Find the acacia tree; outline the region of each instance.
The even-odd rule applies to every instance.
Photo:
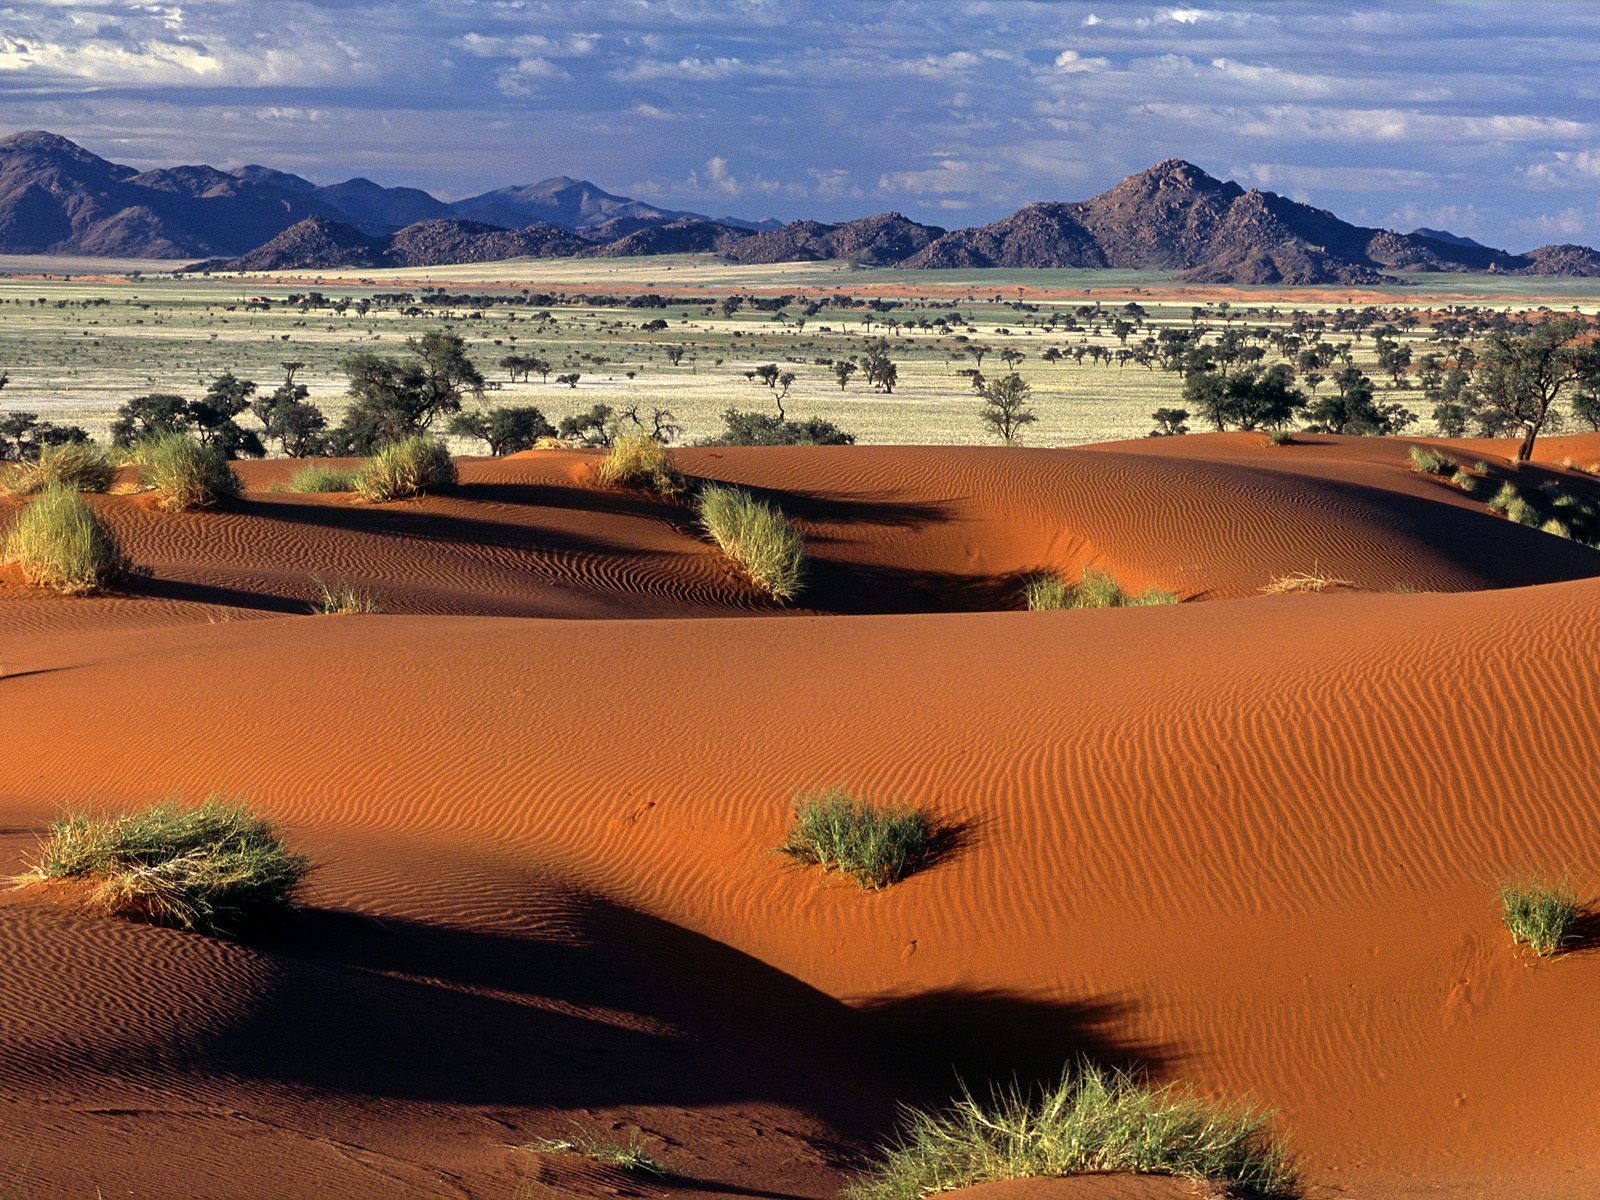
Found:
[[[1592,386],[1600,374],[1600,353],[1591,342],[1580,341],[1587,328],[1585,322],[1567,317],[1542,322],[1521,335],[1510,329],[1492,330],[1477,358],[1474,376],[1478,423],[1486,433],[1516,432],[1522,437],[1516,456],[1518,462],[1530,461],[1537,438],[1546,425],[1560,419],[1555,407],[1565,395]]]
[[[978,392],[983,402],[980,417],[1008,446],[1016,441],[1022,428],[1038,420],[1030,405],[1031,387],[1015,371],[978,385]]]

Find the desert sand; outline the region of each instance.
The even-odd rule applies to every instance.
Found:
[[[811,591],[791,610],[763,601],[696,532],[688,509],[587,485],[594,454],[554,451],[462,463],[459,489],[384,507],[274,491],[288,464],[242,464],[247,494],[216,513],[162,514],[136,494],[93,498],[146,575],[113,595],[59,599],[0,578],[1,846],[12,873],[61,809],[243,793],[318,862],[303,911],[268,941],[230,942],[83,914],[61,891],[11,891],[0,903],[0,1183],[28,1196],[836,1196],[894,1124],[897,1104],[938,1101],[959,1078],[1046,1080],[1080,1054],[1272,1109],[1311,1196],[1559,1200],[1600,1193],[1600,956],[1585,950],[1538,962],[1512,948],[1491,900],[1496,877],[1531,865],[1598,892],[1600,552],[1508,522],[1407,464],[1409,441],[1225,434],[1051,451],[870,447],[680,451],[684,471],[762,490],[798,519],[816,563]],[[963,831],[955,853],[881,894],[795,868],[775,854],[796,789],[838,783],[924,805]],[[1014,612],[1025,575],[1088,565],[1180,594],[1177,607],[1051,613]],[[1205,1193],[1181,1181],[1100,1177],[973,1188],[973,1200],[1169,1200]],[[639,1135],[676,1175],[664,1184],[518,1144],[575,1131]],[[372,616],[309,616],[312,573],[370,589],[384,610]],[[1600,457],[1593,437],[1549,439],[1524,481]],[[1272,577],[1315,569],[1358,585],[1323,595],[1261,596]],[[1451,453],[1506,473],[1510,443],[1469,443]],[[1600,496],[1600,482],[1563,472],[1570,487]]]

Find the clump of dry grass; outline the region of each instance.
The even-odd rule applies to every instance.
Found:
[[[1286,574],[1276,577],[1259,590],[1265,595],[1278,595],[1312,593],[1346,590],[1360,590],[1357,584],[1349,580],[1324,574],[1319,571]]]
[[[380,606],[376,597],[351,583],[331,583],[319,577],[312,577],[318,593],[313,602],[316,613],[327,615],[363,615],[379,613]]]
[[[804,586],[806,560],[803,540],[797,529],[778,508],[735,486],[712,484],[701,489],[698,503],[701,524],[723,550],[758,586],[780,601],[793,600]]]
[[[172,511],[182,511],[213,506],[221,500],[239,494],[242,483],[221,451],[212,446],[203,445],[180,432],[144,440],[132,448],[129,459],[139,466],[142,482],[154,493],[159,507]]]
[[[366,502],[377,503],[420,496],[431,490],[454,485],[457,480],[456,466],[444,444],[435,438],[417,435],[382,447],[358,468],[351,481],[355,490]]]
[[[1140,593],[1127,592],[1108,571],[1085,567],[1078,582],[1071,582],[1058,573],[1048,572],[1033,577],[1025,583],[1023,597],[1029,611],[1045,611],[1170,605],[1178,602],[1176,594],[1161,588],[1151,587]]]
[[[31,871],[13,880],[19,887],[43,881],[79,880],[88,884],[87,903],[97,911],[207,933],[232,933],[263,916],[289,906],[311,865],[306,857],[290,853],[275,828],[242,804],[213,796],[194,809],[163,801],[136,813],[110,816],[76,813],[55,822]]]
[[[0,548],[0,560],[19,566],[26,582],[68,594],[82,594],[100,589],[127,572],[130,567],[114,536],[79,493],[59,483],[49,483],[15,518]]]
[[[688,488],[685,478],[675,465],[670,451],[657,439],[642,432],[620,436],[595,470],[595,481],[602,487],[635,489],[648,491],[668,499],[675,499],[683,495]]]
[[[0,488],[13,495],[33,495],[54,484],[76,491],[103,493],[109,489],[115,475],[115,468],[105,450],[94,442],[78,442],[42,448],[37,460],[15,464],[6,472]]]

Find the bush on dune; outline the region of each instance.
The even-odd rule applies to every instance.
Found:
[[[1412,445],[1409,452],[1413,468],[1416,472],[1437,476],[1443,476],[1455,469],[1457,465],[1430,448],[1418,445]]]
[[[108,585],[129,569],[114,536],[78,492],[55,482],[48,485],[16,516],[3,541],[3,561],[19,566],[25,579],[31,584],[52,588],[65,594],[84,594]]]
[[[123,816],[71,815],[55,822],[36,865],[16,883],[74,880],[88,884],[87,903],[96,911],[207,933],[232,933],[290,905],[310,866],[308,858],[288,852],[276,829],[243,805],[214,796],[192,810],[167,801]]]
[[[776,599],[786,601],[798,595],[804,583],[805,559],[803,539],[785,515],[774,506],[735,486],[712,484],[701,489],[698,505],[701,524],[727,555],[743,569],[753,582]]]
[[[431,490],[454,485],[457,479],[456,467],[443,443],[433,438],[419,435],[383,446],[356,471],[353,480],[354,489],[366,501],[375,503],[420,496]]]
[[[240,492],[242,485],[222,451],[213,446],[203,445],[182,433],[171,433],[147,439],[134,445],[129,458],[139,467],[142,481],[155,495],[159,506],[170,511],[181,511],[209,507]]]
[[[1151,1088],[1125,1073],[1084,1063],[1066,1073],[1059,1084],[1031,1095],[1014,1086],[995,1090],[986,1102],[964,1092],[947,1110],[910,1113],[901,1137],[885,1149],[881,1165],[847,1193],[855,1200],[916,1200],[939,1193],[993,1181],[1111,1172],[1175,1175],[1224,1186],[1230,1195],[1265,1200],[1285,1200],[1298,1194],[1293,1169],[1287,1155],[1273,1143],[1267,1115],[1250,1108],[1219,1105],[1193,1098],[1171,1087]]]
[[[370,615],[380,612],[380,604],[373,595],[350,583],[331,583],[319,577],[313,577],[318,594],[314,602],[314,611],[324,615]]]
[[[1153,587],[1136,594],[1125,591],[1110,572],[1085,567],[1078,583],[1073,583],[1057,573],[1043,573],[1028,581],[1024,588],[1024,597],[1029,611],[1050,611],[1072,609],[1092,609],[1176,604],[1178,599],[1173,592]]]
[[[855,797],[842,787],[796,798],[790,832],[778,850],[800,864],[817,866],[826,871],[837,869],[852,877],[863,889],[877,890],[895,883],[936,855],[940,833],[928,818],[909,806],[873,804]]]
[[[619,436],[595,470],[595,480],[600,487],[644,490],[671,500],[683,495],[688,488],[684,477],[675,465],[671,453],[660,441],[646,433],[631,433]]]
[[[355,470],[315,464],[303,467],[294,473],[290,481],[289,490],[296,493],[340,493],[354,491]]]
[[[3,481],[3,489],[13,495],[32,495],[53,484],[81,492],[104,493],[114,480],[115,468],[105,450],[93,442],[83,441],[42,447],[36,460],[16,464],[6,474]]]
[[[1546,883],[1531,876],[1502,882],[1497,889],[1503,923],[1511,934],[1514,945],[1526,945],[1540,956],[1548,956],[1560,951],[1575,939],[1576,929],[1583,914],[1575,892],[1567,882]]]

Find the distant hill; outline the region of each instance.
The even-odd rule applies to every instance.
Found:
[[[314,216],[303,220],[247,254],[229,259],[212,259],[196,265],[191,270],[237,271],[318,270],[345,267],[413,267],[496,261],[527,257],[571,257],[591,246],[576,235],[548,223],[538,223],[517,231],[455,218],[420,221],[386,236],[370,235],[348,224]]]
[[[574,231],[582,231],[618,218],[634,218],[647,223],[666,223],[682,219],[710,220],[700,215],[663,209],[644,202],[606,192],[590,182],[560,176],[529,184],[505,187],[455,202],[450,206],[455,215],[508,228],[520,228],[536,221],[543,221]]]
[[[742,263],[830,260],[910,268],[1120,268],[1171,272],[1193,281],[1240,284],[1370,284],[1421,271],[1600,276],[1600,251],[1570,244],[1544,246],[1518,256],[1442,230],[1421,228],[1406,233],[1351,224],[1323,209],[1217,178],[1181,158],[1159,163],[1086,200],[1037,202],[988,225],[949,231],[892,213],[841,222],[714,219],[607,192],[591,182],[560,176],[447,203],[418,188],[383,186],[361,176],[331,186],[258,164],[225,171],[201,164],[139,171],[107,161],[57,135],[33,131],[0,139],[0,252],[204,259],[206,268],[307,270],[345,266],[416,266],[530,257],[711,253]]]

